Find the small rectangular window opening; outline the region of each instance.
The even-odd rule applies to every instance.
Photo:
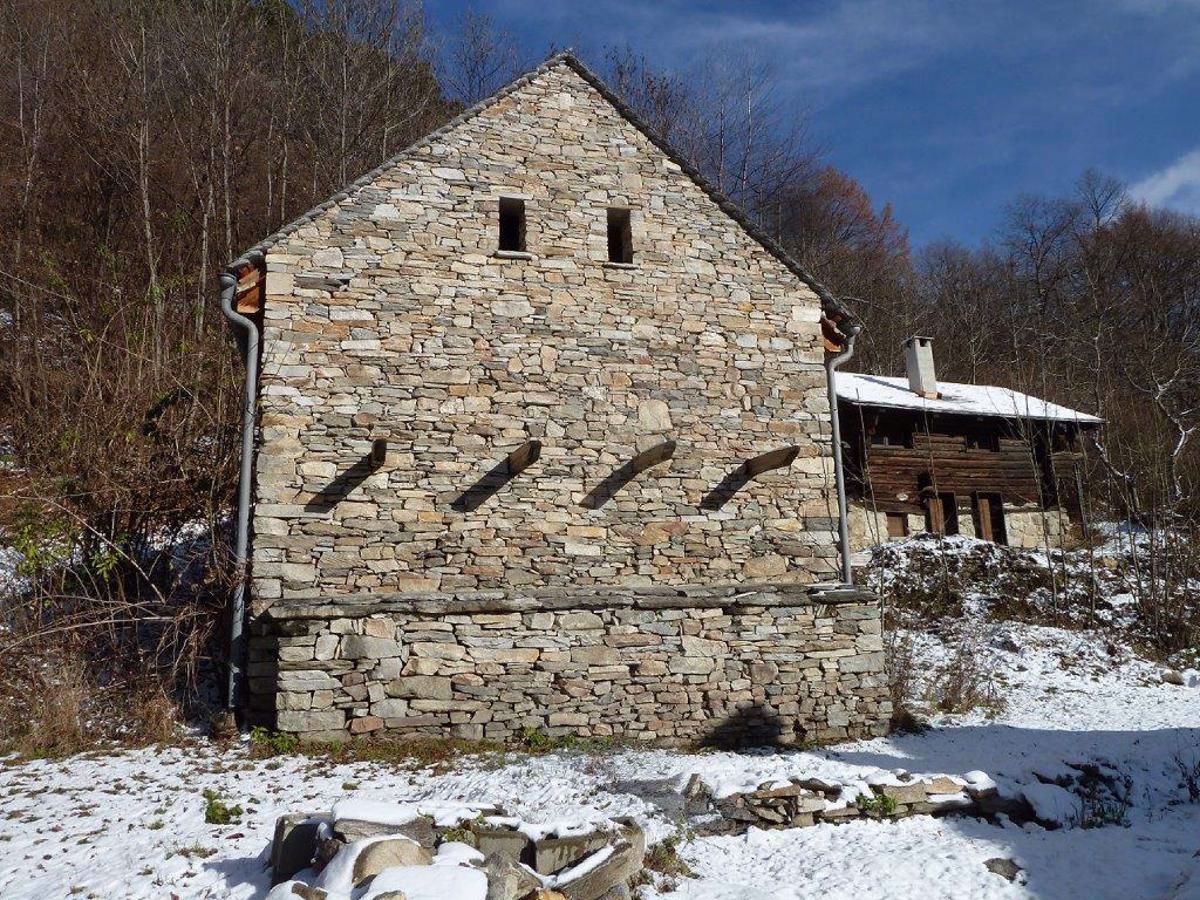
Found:
[[[506,198],[502,197],[499,201],[499,250],[504,251],[524,252],[526,248],[525,231],[525,204],[523,200],[515,198]]]
[[[989,451],[990,452],[999,452],[1000,449],[998,436],[993,433],[978,433],[966,436],[966,445],[968,449]]]
[[[629,264],[633,262],[633,255],[630,210],[618,208],[607,208],[607,229],[608,257],[610,262],[623,263]]]
[[[871,445],[875,447],[909,448],[913,447],[912,432],[898,426],[879,426],[870,436]]]

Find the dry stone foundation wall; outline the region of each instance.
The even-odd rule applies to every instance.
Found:
[[[819,299],[805,283],[756,241],[573,68],[559,64],[408,153],[372,180],[277,240],[268,250],[253,553],[254,613],[280,602],[370,591],[457,591],[555,586],[815,582],[836,573],[836,532]],[[498,251],[499,200],[518,197],[525,203],[525,252]],[[606,212],[611,207],[630,209],[633,263],[608,262]],[[798,449],[792,464],[738,484],[734,475],[747,459],[787,446]],[[514,479],[494,478],[506,455],[530,441],[541,441],[540,458]],[[624,482],[621,473],[637,454],[675,440],[674,456]],[[375,440],[389,442],[381,464],[367,461]]]
[[[1005,529],[1008,545],[1020,548],[1065,547],[1078,535],[1078,530],[1070,521],[1066,512],[1058,507],[1040,508],[1028,505],[1006,505],[1004,509]],[[893,541],[903,540],[888,536],[886,514],[852,501],[848,506],[851,549],[856,552]],[[972,508],[968,505],[959,507],[959,534],[970,537],[976,537]],[[927,528],[924,516],[910,514],[906,517],[909,535],[921,533]]]
[[[511,741],[535,729],[551,736],[613,737],[674,745],[825,742],[884,734],[891,711],[884,671],[880,605],[861,591],[749,586],[733,588],[567,590],[523,595],[460,595],[339,598],[333,603],[281,604],[252,625],[250,677],[259,717],[283,731],[319,741],[383,732]]]

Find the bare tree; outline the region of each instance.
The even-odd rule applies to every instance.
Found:
[[[450,37],[443,53],[443,63],[440,69],[442,80],[453,98],[468,107],[490,95],[505,84],[515,79],[526,66],[523,57],[513,36],[498,26],[492,17],[468,5],[450,31]]]

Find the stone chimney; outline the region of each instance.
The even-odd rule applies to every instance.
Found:
[[[930,399],[936,399],[939,395],[934,362],[931,337],[918,335],[909,338],[904,343],[907,374],[911,390],[918,395]]]

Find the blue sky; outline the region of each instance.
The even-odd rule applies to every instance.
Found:
[[[1134,195],[1153,204],[1200,214],[1200,0],[959,0],[829,0],[825,2],[688,2],[677,0],[474,0],[474,6],[516,37],[531,60],[541,61],[550,46],[573,46],[584,60],[599,65],[606,45],[629,45],[659,67],[684,72],[702,55],[725,44],[771,64],[789,104],[807,116],[807,132],[827,159],[861,181],[878,205],[889,200],[917,246],[946,236],[971,244],[995,234],[1006,205],[1021,193],[1065,193],[1085,169],[1093,166],[1130,184]],[[426,0],[435,24],[454,20],[467,0]]]

